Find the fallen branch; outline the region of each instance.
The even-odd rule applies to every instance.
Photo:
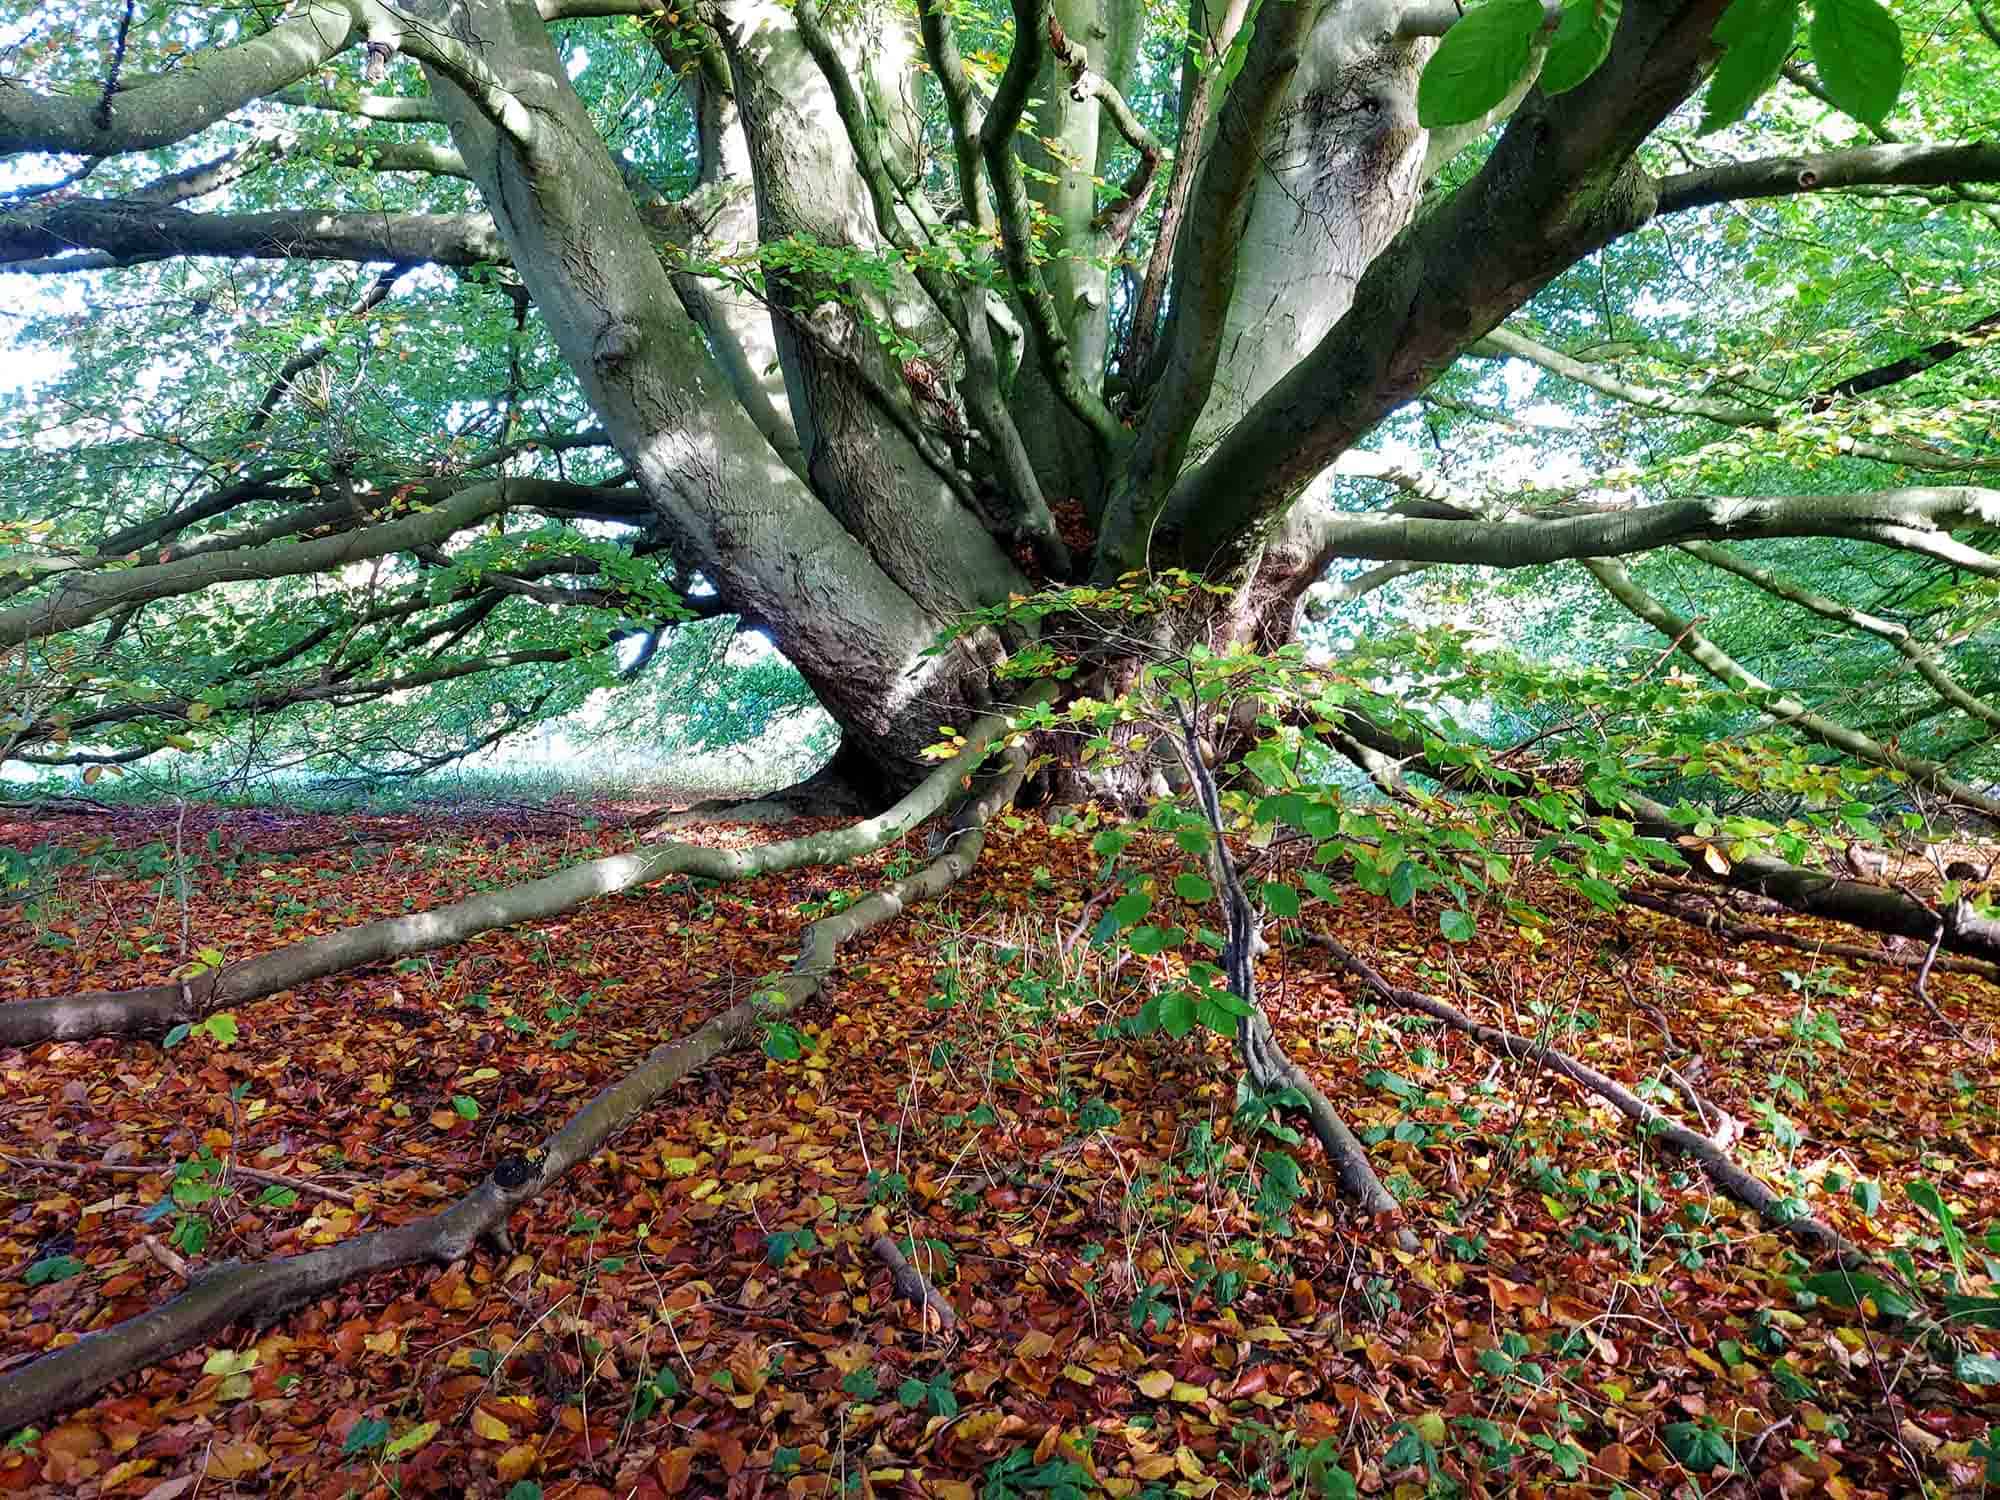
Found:
[[[102,1175],[171,1176],[175,1169],[173,1164],[78,1163],[50,1158],[26,1157],[0,1154],[0,1161],[14,1167],[43,1170],[72,1175]],[[232,1164],[228,1169],[228,1176],[268,1185],[284,1187],[351,1205],[356,1203],[354,1195],[312,1180]]]
[[[957,1319],[952,1305],[917,1268],[910,1264],[892,1237],[886,1233],[877,1236],[871,1244],[872,1252],[890,1268],[897,1294],[918,1304],[922,1323],[929,1330],[934,1319],[938,1331],[949,1333],[954,1330]]]
[[[1866,963],[1909,968],[1922,967],[1922,957],[1854,944],[1822,941],[1782,930],[1732,922],[1715,912],[1705,911],[1649,891],[1629,890],[1620,893],[1625,902],[1701,927],[1732,943],[1755,942],[1831,957],[1847,958]],[[1973,974],[2000,982],[2000,964],[1981,959],[1937,955],[1937,939],[1929,938],[1932,970]]]
[[[954,822],[965,833],[927,867],[806,928],[800,954],[785,974],[677,1041],[658,1047],[621,1079],[602,1090],[530,1155],[508,1155],[475,1188],[437,1213],[316,1251],[260,1262],[223,1264],[196,1274],[185,1291],[161,1306],[37,1359],[0,1382],[0,1433],[44,1422],[118,1380],[202,1342],[241,1319],[269,1324],[283,1313],[363,1275],[419,1264],[449,1265],[467,1258],[482,1241],[511,1251],[506,1228],[509,1215],[586,1161],[681,1080],[760,1035],[764,1027],[821,993],[840,944],[902,913],[911,902],[937,898],[971,868],[983,847],[985,824],[997,808],[1011,801],[1025,772],[1026,754],[1015,746],[1002,773],[962,804]],[[970,750],[938,773],[957,785],[967,770]]]
[[[1326,934],[1312,934],[1312,939],[1380,998],[1396,1006],[1432,1017],[1467,1035],[1488,1051],[1547,1067],[1598,1095],[1641,1128],[1649,1138],[1693,1160],[1724,1194],[1756,1213],[1769,1225],[1814,1250],[1827,1253],[1845,1267],[1868,1264],[1869,1256],[1821,1219],[1785,1208],[1786,1200],[1756,1176],[1734,1163],[1715,1141],[1675,1121],[1608,1076],[1547,1045],[1478,1022],[1445,1001],[1394,984],[1339,941]]]
[[[373,922],[297,943],[193,979],[119,991],[81,993],[0,1004],[0,1047],[28,1047],[44,1042],[115,1036],[158,1036],[227,1006],[268,996],[328,975],[443,947],[494,929],[565,914],[590,901],[678,873],[732,881],[810,865],[844,863],[899,837],[937,812],[980,761],[1004,722],[991,716],[969,733],[966,748],[888,811],[847,827],[735,850],[666,841],[645,851],[597,858],[507,889],[478,894],[445,906]]]

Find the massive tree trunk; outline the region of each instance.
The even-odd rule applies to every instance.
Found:
[[[986,665],[971,645],[926,658],[951,608],[988,602],[1012,579],[985,537],[959,530],[897,569],[927,597],[914,596],[857,534],[830,509],[819,501],[750,417],[709,357],[701,332],[685,310],[628,190],[572,86],[534,6],[489,0],[470,7],[467,23],[496,89],[530,105],[518,121],[431,67],[430,78],[458,146],[488,203],[515,266],[562,352],[685,560],[767,631],[878,770],[883,796],[913,784],[938,725],[981,699]],[[847,441],[824,453],[824,425],[801,438],[808,470],[824,473],[873,459]],[[859,398],[787,380],[793,423],[800,420],[800,395],[822,424],[832,420],[828,407]],[[891,504],[890,493],[865,487],[895,480],[879,474],[853,476],[859,497]],[[915,476],[904,455],[889,462],[900,478]]]
[[[256,39],[214,47],[184,74],[106,88],[100,109],[7,83],[0,104],[0,149],[90,152],[96,161],[170,144],[259,99],[450,131],[452,144],[387,141],[341,159],[473,183],[486,213],[194,213],[233,158],[176,171],[121,197],[28,193],[0,209],[0,262],[51,271],[197,254],[506,264],[522,325],[537,311],[679,571],[780,647],[843,729],[839,777],[879,804],[921,779],[924,747],[992,701],[991,666],[1020,641],[978,631],[931,649],[952,619],[1051,581],[1113,580],[1134,569],[1182,566],[1239,586],[1194,635],[1271,647],[1291,638],[1301,597],[1335,560],[1518,566],[1738,536],[1814,535],[1863,540],[1992,577],[2000,561],[1951,535],[2000,516],[1992,491],[1913,488],[1866,496],[1690,497],[1612,512],[1487,512],[1423,490],[1399,512],[1341,513],[1307,486],[1466,352],[1492,349],[1572,374],[1606,396],[1709,421],[1776,429],[1782,417],[1724,401],[1670,402],[1512,333],[1480,341],[1549,280],[1657,215],[1749,196],[2000,179],[2000,151],[1984,146],[1886,146],[1649,177],[1636,153],[1714,67],[1721,0],[1669,0],[1622,10],[1601,65],[1554,96],[1534,87],[1542,47],[1532,40],[1488,114],[1436,132],[1418,123],[1418,78],[1463,9],[1426,0],[1323,5],[1190,4],[1179,72],[1141,45],[1156,17],[1133,0],[1012,0],[1004,70],[962,56],[947,6],[727,0],[685,11],[642,0],[419,0],[414,17],[371,0],[326,0]],[[574,87],[552,29],[563,20],[613,17],[678,73],[692,107],[693,189],[673,199],[651,183]],[[148,600],[225,577],[159,557],[119,579],[0,578],[0,597],[41,596],[0,613],[0,645],[54,634]],[[232,577],[276,577],[300,562],[439,548],[465,516],[435,514],[314,541]],[[342,95],[305,81],[345,49],[366,42],[368,83],[388,89],[398,52],[422,65],[432,99]],[[1498,126],[1482,167],[1417,210],[1446,164]]]

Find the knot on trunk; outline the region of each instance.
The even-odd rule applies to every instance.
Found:
[[[640,340],[640,331],[636,325],[626,319],[612,319],[598,332],[592,347],[592,364],[600,374],[609,374],[621,367],[637,352]]]

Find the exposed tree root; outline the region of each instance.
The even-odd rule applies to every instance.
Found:
[[[1549,1046],[1476,1021],[1447,1002],[1395,984],[1337,940],[1323,933],[1311,938],[1380,998],[1394,1005],[1432,1017],[1465,1034],[1490,1052],[1547,1067],[1598,1095],[1646,1132],[1648,1138],[1693,1160],[1725,1195],[1757,1213],[1769,1226],[1851,1268],[1868,1263],[1869,1256],[1825,1222],[1802,1212],[1788,1212],[1783,1198],[1760,1179],[1734,1163],[1716,1141],[1678,1123],[1611,1078]]]
[[[1719,914],[1645,890],[1628,890],[1621,893],[1626,902],[1709,930],[1730,943],[1756,942],[1831,957],[1847,958],[1875,965],[1921,968],[1926,954],[1901,953],[1858,945],[1823,941],[1786,931],[1731,922]],[[2000,964],[1983,959],[1941,956],[1932,945],[1925,951],[1934,958],[1930,966],[1935,971],[1968,973],[2000,982]]]
[[[376,921],[288,946],[194,979],[119,991],[81,993],[0,1004],[0,1046],[26,1047],[44,1042],[114,1036],[157,1036],[225,1006],[261,998],[331,974],[446,946],[490,930],[564,914],[594,899],[679,874],[733,880],[853,859],[908,832],[943,806],[984,754],[1005,721],[991,716],[968,734],[967,748],[885,812],[851,826],[731,851],[669,841],[645,850],[590,860],[504,890],[486,892],[431,910]]]
[[[893,1237],[885,1233],[877,1236],[871,1243],[872,1253],[890,1268],[897,1293],[918,1305],[924,1328],[949,1333],[954,1330],[957,1320],[955,1311],[951,1304],[935,1287],[903,1254]]]
[[[507,1217],[589,1158],[683,1078],[756,1037],[764,1025],[820,994],[841,943],[902,913],[911,903],[936,898],[969,871],[983,847],[985,822],[1019,790],[1026,757],[1015,748],[1002,771],[962,804],[954,823],[959,835],[931,865],[806,928],[800,954],[788,972],[684,1037],[658,1047],[624,1077],[602,1090],[532,1155],[504,1157],[478,1186],[436,1214],[309,1253],[260,1262],[223,1264],[195,1275],[185,1291],[159,1307],[42,1357],[0,1381],[0,1433],[39,1423],[97,1393],[112,1382],[196,1345],[241,1319],[265,1323],[362,1275],[418,1264],[448,1265],[468,1257],[482,1240],[505,1246]],[[942,772],[954,786],[965,772],[963,756]]]

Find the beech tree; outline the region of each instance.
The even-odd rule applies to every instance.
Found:
[[[1209,762],[1236,767],[1292,712],[1384,789],[1517,800],[1523,826],[1556,816],[1537,796],[1579,741],[1631,774],[1571,781],[1574,806],[1692,873],[1928,946],[1923,962],[2000,959],[2000,927],[1975,902],[1807,869],[1807,847],[1690,807],[1746,786],[1833,817],[1863,784],[1907,814],[2000,815],[1991,779],[1994,541],[1992,240],[2000,50],[1984,9],[1870,0],[1429,0],[955,3],[312,0],[275,12],[143,5],[46,7],[12,29],[0,89],[0,265],[17,304],[12,347],[51,360],[7,397],[0,640],[15,687],[0,754],[31,765],[105,767],[340,717],[361,723],[349,753],[419,769],[548,718],[603,685],[643,696],[653,660],[707,663],[736,630],[767,638],[799,674],[762,712],[819,703],[840,729],[839,752],[794,805],[877,813],[853,833],[756,861],[842,860],[937,810],[1044,676],[1023,726],[1050,731],[1054,765],[1013,753],[965,825],[1026,784],[1141,803],[1191,785],[1224,832]],[[161,1032],[220,1004],[557,909],[707,858],[673,846],[149,990],[6,1006],[6,1040]],[[1276,679],[1167,750],[1134,742],[1148,670],[1176,658],[1280,660],[1308,616],[1347,610],[1343,670],[1369,691],[1289,702]],[[456,1254],[687,1070],[669,1058],[524,1177],[510,1176],[449,1224],[296,1271],[311,1289],[363,1268]],[[1762,736],[1727,767],[1687,714],[1639,744],[1603,729],[1636,701],[1585,668],[1645,633],[1717,730]],[[37,1413],[291,1290],[230,1286],[111,1360],[95,1341],[0,1414]],[[1396,624],[1494,624],[1533,607],[1504,673]],[[1521,723],[1507,755],[1473,754],[1444,679]],[[1059,746],[1080,725],[1117,750],[1086,763]],[[750,1034],[749,1009],[702,1045]],[[1232,953],[1255,958],[1247,905]],[[1107,608],[1133,628],[1078,627]]]

